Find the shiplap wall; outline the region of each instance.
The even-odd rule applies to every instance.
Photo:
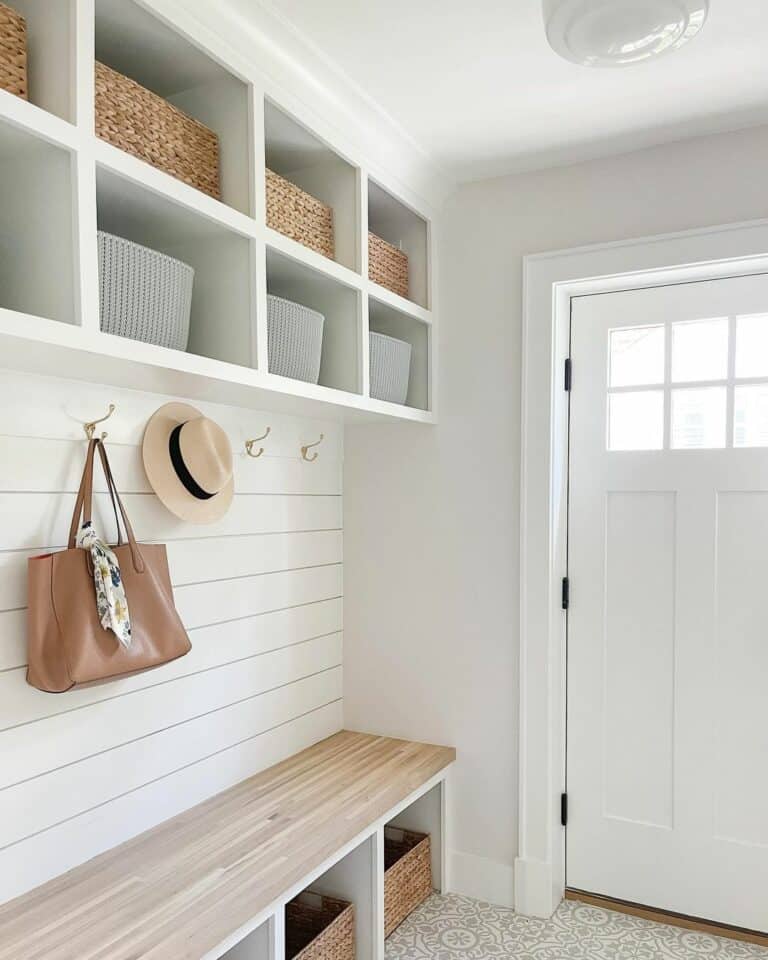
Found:
[[[334,424],[208,404],[195,405],[227,429],[235,455],[236,495],[228,515],[213,525],[197,526],[175,519],[150,491],[142,468],[140,444],[146,420],[169,397],[0,371],[0,902],[5,901],[342,728],[342,430]],[[109,458],[138,540],[166,542],[176,602],[192,642],[192,653],[169,665],[139,675],[57,695],[41,693],[26,684],[26,566],[29,555],[64,546],[86,446],[81,422],[102,415],[110,401],[118,406],[106,429]],[[98,470],[95,518],[100,532],[115,537],[103,481]],[[244,439],[262,434],[268,425],[273,429],[260,459],[245,456]],[[316,463],[301,461],[299,446],[316,439],[325,433]]]

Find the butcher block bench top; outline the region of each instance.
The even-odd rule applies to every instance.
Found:
[[[454,749],[342,731],[0,907],[0,959],[7,960],[168,960],[200,958],[267,909],[296,884],[455,760]]]

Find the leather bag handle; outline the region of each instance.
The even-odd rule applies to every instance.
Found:
[[[76,542],[76,538],[81,516],[84,506],[86,494],[86,486],[92,485],[93,463],[95,450],[96,440],[90,440],[80,484],[74,507],[68,539],[68,548],[71,549],[75,548]],[[89,515],[88,520],[90,517],[90,504],[89,507]]]
[[[82,513],[85,508],[86,513],[83,517],[84,521],[91,519],[92,490],[94,453],[97,440],[90,440],[89,446],[73,513],[68,540],[68,549],[74,549],[76,542],[76,538]],[[108,482],[108,490],[110,497],[117,530],[117,546],[123,545],[122,532],[118,518],[118,511],[113,491]]]
[[[145,568],[144,561],[123,503],[118,491],[104,445],[101,440],[94,441],[98,447],[102,467],[112,499],[113,508],[116,502],[122,519],[131,553],[134,568],[137,573],[143,573]],[[120,534],[120,525],[118,521],[118,537]]]
[[[121,527],[118,516],[118,506],[130,547],[134,568],[138,574],[144,572],[144,562],[123,504],[119,496],[103,444],[100,440],[95,438],[90,441],[80,485],[76,500],[71,523],[68,542],[69,549],[75,548],[77,533],[81,517],[83,522],[89,522],[92,516],[93,475],[95,451],[98,447],[103,470],[114,513],[117,530],[117,547],[123,544]]]

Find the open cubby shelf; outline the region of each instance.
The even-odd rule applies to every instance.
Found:
[[[131,0],[95,0],[95,53],[96,59],[139,83],[214,131],[218,135],[222,201],[247,215],[253,213],[251,126],[249,111],[249,85],[224,67],[179,32],[161,22],[146,9]]]
[[[359,171],[301,124],[284,112],[268,99],[264,107],[265,164],[268,168],[331,208],[333,212],[335,255],[333,259],[352,270],[359,271],[361,262],[359,220]]]
[[[425,411],[430,409],[430,355],[431,329],[429,325],[377,299],[372,294],[369,298],[369,315],[368,320],[370,332],[382,334],[409,343],[411,348],[409,384],[407,397],[405,402],[406,406]]]
[[[0,125],[0,308],[36,315],[69,324],[76,324],[76,256],[73,227],[73,199],[75,192],[74,158],[70,152],[10,125]]]
[[[267,293],[299,303],[322,314],[324,318],[323,341],[319,381],[320,385],[353,393],[360,393],[360,350],[362,339],[360,316],[360,292],[276,251],[268,250],[266,272]]]
[[[154,13],[154,0],[10,0],[28,21],[29,103],[0,90],[0,343],[4,366],[30,370],[68,370],[76,378],[91,379],[90,369],[99,369],[102,381],[264,407],[272,396],[279,409],[352,421],[395,419],[434,423],[433,332],[430,219],[370,177],[365,160],[335,147],[322,122],[295,103],[285,106],[256,65],[240,60],[184,13]],[[218,133],[222,198],[220,201],[96,137],[93,124],[94,57],[163,97]],[[96,230],[104,230],[183,260],[195,269],[188,351],[167,350],[100,332]],[[311,385],[269,372],[267,293],[295,300],[323,313],[326,318],[319,383]],[[265,168],[271,169],[333,209],[335,256],[331,260],[266,225]],[[412,348],[410,389],[404,406],[370,398],[368,330],[408,340]],[[377,285],[366,276],[368,229],[409,254],[411,282],[408,299]]]
[[[424,308],[429,308],[431,302],[429,284],[429,225],[425,219],[403,203],[373,180],[368,181],[368,230],[403,252],[408,256],[409,276],[409,291],[407,299]]]
[[[99,229],[150,248],[187,263],[194,269],[194,274],[188,352],[249,367],[255,363],[254,326],[251,313],[251,279],[254,274],[252,241],[213,222],[176,203],[144,190],[141,186],[110,171],[96,167],[97,224]]]
[[[71,123],[76,121],[75,48],[76,0],[13,0],[9,5],[25,18],[27,29],[28,71],[28,98],[30,103]]]

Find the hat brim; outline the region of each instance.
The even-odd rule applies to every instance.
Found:
[[[152,488],[160,500],[168,510],[181,519],[193,523],[205,524],[217,521],[226,513],[232,502],[234,491],[234,478],[230,479],[223,489],[209,499],[201,500],[191,495],[178,478],[170,458],[169,447],[170,434],[179,424],[202,416],[196,408],[184,403],[171,402],[158,409],[149,420],[146,426],[142,443],[142,455],[145,472]]]

